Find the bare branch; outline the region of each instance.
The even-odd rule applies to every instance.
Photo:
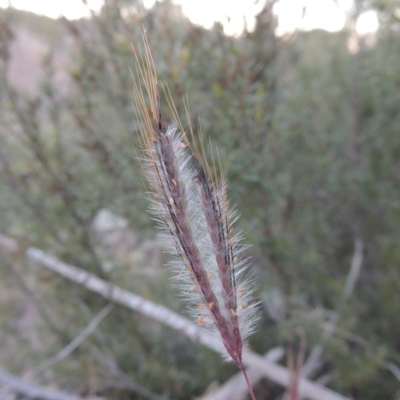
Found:
[[[25,255],[28,259],[37,263],[94,292],[98,293],[103,297],[137,311],[183,333],[191,339],[195,340],[212,349],[221,352],[221,345],[214,340],[210,335],[202,331],[195,325],[185,318],[163,306],[147,300],[135,294],[103,280],[94,275],[74,266],[65,263],[37,248],[30,247],[25,250]],[[266,360],[261,356],[246,349],[243,354],[243,360],[246,365],[257,369],[262,372],[264,376],[285,387],[289,387],[291,381],[290,372],[284,367]],[[299,383],[299,395],[310,400],[349,400],[349,399],[323,386],[302,378]],[[18,251],[18,243],[0,234],[0,248],[13,252]]]
[[[57,390],[51,389],[30,383],[26,382],[20,378],[10,374],[4,371],[0,370],[0,383],[7,385],[11,389],[16,392],[20,393],[29,398],[35,399],[48,400],[86,400],[83,398],[68,394]]]
[[[367,342],[363,339],[359,337],[341,329],[336,326],[339,321],[339,313],[334,313],[331,322],[322,322],[321,325],[324,330],[324,333],[322,337],[322,342],[314,347],[307,361],[306,362],[302,371],[303,376],[307,377],[317,369],[318,369],[321,364],[321,358],[323,350],[323,344],[333,333],[344,338],[344,339],[353,341],[363,346],[367,346]],[[359,275],[361,270],[363,258],[363,242],[360,238],[356,238],[354,252],[350,268],[342,295],[342,300],[347,301],[351,296],[353,292]]]
[[[343,294],[344,299],[347,300],[352,294],[361,269],[363,258],[363,241],[358,238],[355,241],[355,247],[350,269],[346,282]]]
[[[400,383],[400,368],[393,363],[391,362],[386,362],[384,365],[397,379]]]
[[[113,304],[109,304],[101,310],[99,314],[96,315],[85,329],[77,336],[66,346],[53,356],[45,360],[41,363],[32,371],[29,373],[37,373],[46,369],[61,361],[66,358],[77,348],[95,331],[97,327],[106,316],[110,313],[114,306]]]
[[[238,372],[221,386],[207,393],[203,396],[196,400],[242,400],[248,396],[248,389],[242,373]],[[264,359],[271,362],[276,362],[285,355],[283,348],[279,347],[271,350],[264,356]],[[253,387],[264,375],[257,369],[250,367],[247,372],[250,381]]]

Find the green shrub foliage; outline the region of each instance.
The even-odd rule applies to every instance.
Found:
[[[372,37],[357,37],[350,28],[334,34],[316,30],[277,37],[274,33],[277,21],[272,11],[273,2],[267,2],[257,17],[255,30],[234,38],[226,36],[218,23],[210,31],[189,23],[178,7],[163,1],[148,11],[140,3],[107,0],[100,13],[82,21],[52,20],[11,10],[1,11],[0,150],[0,227],[1,231],[161,303],[178,310],[182,307],[172,294],[164,268],[154,277],[131,275],[128,264],[111,272],[105,269],[90,232],[97,211],[107,208],[126,219],[131,229],[143,239],[154,236],[154,227],[146,211],[148,204],[137,155],[138,135],[132,103],[132,79],[130,69],[134,64],[131,43],[138,44],[145,27],[160,80],[168,86],[185,122],[184,99],[188,93],[192,125],[200,125],[204,140],[216,147],[228,184],[229,196],[242,215],[239,223],[251,248],[253,272],[258,277],[262,319],[251,345],[260,353],[276,346],[306,338],[308,352],[319,342],[323,347],[321,367],[315,377],[334,371],[336,375],[330,386],[343,393],[364,400],[392,398],[399,383],[387,365],[400,365],[400,47],[396,2],[357,2],[358,6],[378,7],[381,29]],[[114,399],[144,399],[167,393],[172,399],[188,399],[203,392],[213,379],[225,380],[235,369],[219,361],[219,357],[154,323],[125,310],[117,309],[101,324],[101,331],[41,379],[53,380],[67,388],[82,388],[82,393],[94,391]],[[2,309],[16,307],[27,292],[15,290],[23,280],[33,276],[35,302],[43,309],[36,328],[46,339],[36,348],[22,335],[11,338],[12,323],[1,316],[0,330],[10,337],[6,346],[20,346],[25,355],[16,358],[7,353],[10,367],[18,372],[50,356],[80,332],[104,304],[93,294],[19,262],[19,276],[14,267],[4,261],[4,284],[11,293]],[[45,45],[34,91],[10,79],[19,34],[28,31]],[[343,296],[357,240],[363,246],[361,270],[350,296]],[[257,395],[259,399],[276,398],[277,388],[272,386]],[[165,103],[162,114],[166,122],[173,122]],[[93,388],[93,375],[102,377]],[[334,334],[325,334],[328,327],[335,327]]]

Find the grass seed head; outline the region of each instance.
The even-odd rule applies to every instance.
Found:
[[[175,256],[174,264],[183,296],[187,301],[192,314],[198,324],[213,332],[223,342],[227,355],[243,370],[242,357],[243,343],[252,332],[255,321],[255,307],[252,297],[252,284],[250,279],[244,276],[249,263],[240,257],[244,249],[233,226],[237,216],[232,210],[227,199],[226,185],[219,162],[212,161],[213,169],[205,160],[204,142],[199,136],[199,146],[189,118],[189,108],[186,102],[185,108],[188,119],[190,142],[188,139],[168,88],[162,89],[176,124],[165,128],[161,123],[160,96],[154,63],[145,34],[143,40],[144,46],[142,50],[133,49],[136,60],[136,68],[133,73],[134,83],[134,105],[141,134],[142,152],[141,162],[150,186],[152,201],[151,211],[159,223],[163,235],[170,238],[172,243],[171,251]]]

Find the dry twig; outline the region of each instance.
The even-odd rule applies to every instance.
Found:
[[[135,294],[103,280],[94,275],[74,266],[65,263],[37,248],[29,247],[24,252],[27,259],[47,268],[70,280],[79,284],[94,292],[98,293],[103,297],[137,311],[174,329],[180,331],[191,339],[196,340],[215,351],[221,351],[220,344],[215,341],[213,337],[202,331],[195,325],[185,318],[163,306],[147,300]],[[284,387],[289,387],[291,380],[290,372],[284,367],[268,361],[256,353],[246,350],[243,354],[244,365],[258,369],[268,378]],[[349,400],[349,399],[323,386],[306,379],[300,379],[299,395],[310,400]],[[0,235],[0,249],[13,253],[20,253],[17,243],[13,239]]]
[[[28,398],[46,400],[85,400],[84,398],[71,395],[67,393],[26,382],[22,379],[4,371],[0,370],[0,383],[7,385],[11,389],[16,392],[22,394]]]

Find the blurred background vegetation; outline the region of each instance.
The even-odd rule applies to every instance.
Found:
[[[333,33],[317,30],[277,36],[273,0],[265,1],[253,29],[235,37],[226,36],[219,23],[209,30],[193,25],[176,6],[165,0],[146,10],[139,1],[107,0],[100,13],[79,21],[54,20],[21,11],[0,9],[0,232],[17,238],[21,244],[33,245],[119,285],[180,312],[184,311],[170,284],[163,254],[154,242],[155,229],[146,211],[148,203],[136,154],[137,140],[132,99],[130,67],[135,65],[130,43],[138,43],[145,27],[161,82],[167,83],[183,117],[183,99],[189,94],[192,123],[200,123],[204,138],[217,148],[227,178],[230,198],[242,215],[238,224],[251,244],[252,268],[259,284],[261,320],[250,347],[261,354],[281,344],[296,349],[301,339],[306,339],[308,354],[318,344],[322,350],[319,367],[314,371],[313,379],[331,372],[330,387],[350,397],[365,400],[400,398],[400,350],[400,4],[395,0],[358,0],[342,31]],[[211,352],[141,316],[116,306],[96,332],[69,357],[47,369],[36,368],[74,338],[106,304],[100,297],[26,262],[1,258],[0,366],[19,375],[30,374],[38,380],[82,395],[97,394],[112,399],[191,399],[202,394],[213,381],[225,381],[236,369]],[[353,26],[359,15],[370,8],[378,12],[380,27],[374,35],[359,36]],[[278,398],[282,390],[264,379],[256,388],[258,400]],[[354,253],[363,259],[356,279],[349,273]]]

